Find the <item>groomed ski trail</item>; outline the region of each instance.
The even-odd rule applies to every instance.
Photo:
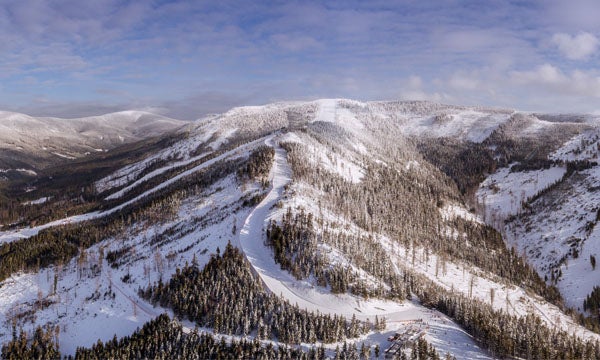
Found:
[[[434,310],[428,309],[414,302],[407,301],[402,303],[377,299],[366,300],[347,294],[334,295],[324,288],[316,287],[306,281],[296,279],[288,272],[283,270],[275,263],[271,249],[264,244],[266,226],[271,219],[271,213],[278,201],[283,197],[285,188],[291,181],[291,168],[287,162],[285,150],[278,145],[276,136],[265,139],[265,145],[275,148],[275,159],[269,175],[271,186],[266,197],[250,212],[237,236],[238,244],[253,269],[269,291],[304,309],[325,314],[338,315],[350,318],[354,315],[357,319],[374,321],[376,315],[387,319],[388,328],[383,333],[371,333],[366,340],[370,343],[378,343],[383,347],[389,346],[386,339],[396,330],[404,326],[406,321],[422,319],[428,323],[428,333],[426,337],[438,350],[442,357],[447,351],[459,358],[482,359],[491,359],[492,357],[479,347],[470,335],[446,316]]]

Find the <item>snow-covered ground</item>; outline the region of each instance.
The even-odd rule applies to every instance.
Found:
[[[141,224],[134,225],[125,235],[103,241],[89,248],[81,255],[63,266],[44,269],[34,274],[16,274],[0,284],[0,334],[0,344],[10,340],[12,318],[24,314],[23,328],[29,332],[37,325],[51,324],[59,326],[59,342],[61,352],[66,355],[73,354],[77,346],[91,346],[99,339],[104,341],[130,334],[146,322],[165,312],[174,315],[166,309],[154,308],[137,295],[137,289],[159,280],[170,278],[176,270],[195,258],[202,267],[219,248],[223,249],[232,237],[228,236],[237,217],[244,218],[251,209],[241,207],[235,212],[241,198],[258,190],[258,186],[247,186],[244,192],[239,189],[234,174],[217,182],[197,197],[184,200],[177,216],[172,220],[148,226]],[[126,263],[117,268],[111,268],[105,258],[108,251],[131,248],[124,256]],[[169,229],[176,229],[177,235],[170,235],[172,241],[153,243],[153,238]],[[36,308],[35,302],[39,299],[47,299],[52,302],[49,306],[37,310],[31,315],[27,315],[28,311]],[[121,280],[127,275],[131,276],[128,283]],[[56,276],[56,294],[53,288]],[[113,299],[110,290],[116,295]]]
[[[19,168],[17,169],[0,169],[0,174],[2,173],[6,173],[13,172],[13,171],[26,174],[30,176],[35,176],[38,174],[34,171],[29,169]]]
[[[304,157],[312,166],[317,166],[326,171],[340,176],[346,180],[356,184],[363,180],[365,170],[360,164],[359,155],[355,152],[340,149],[338,153],[333,153],[323,144],[306,135],[293,133],[287,133],[281,137],[280,142],[288,142],[301,144],[306,150]]]
[[[487,223],[499,225],[510,215],[515,215],[522,211],[523,202],[535,195],[545,188],[561,179],[566,171],[566,167],[556,166],[548,169],[536,170],[521,172],[511,172],[509,167],[500,169],[493,174],[487,177],[480,185],[476,195],[478,203],[482,205],[484,209],[484,216]]]
[[[422,320],[430,327],[425,338],[436,346],[442,356],[449,352],[459,358],[482,359],[492,358],[477,346],[471,336],[441,313],[427,309],[416,303],[401,303],[376,299],[365,300],[349,294],[332,295],[328,289],[316,286],[307,281],[298,281],[288,272],[283,270],[275,263],[271,249],[264,245],[264,231],[270,220],[279,216],[282,210],[274,206],[284,196],[284,189],[291,180],[291,170],[286,160],[286,154],[282,148],[276,147],[275,162],[270,174],[271,187],[267,196],[246,218],[238,236],[239,245],[247,258],[265,285],[272,293],[279,295],[302,308],[323,313],[343,315],[349,318],[355,315],[358,319],[374,321],[375,316],[385,317],[388,326],[383,336],[375,333],[367,337],[367,343],[377,341],[384,350],[388,345],[385,339],[390,335],[406,326],[406,320]],[[272,145],[272,139],[268,143]]]
[[[58,157],[65,159],[72,159],[83,156],[98,149],[110,149],[127,142],[132,142],[174,131],[188,123],[141,111],[126,111],[97,116],[69,119],[65,119],[42,117],[35,117],[12,112],[0,111],[0,150],[9,150],[19,154],[30,154],[47,158]]]
[[[450,220],[454,219],[458,217],[469,221],[482,224],[483,220],[476,214],[470,212],[462,206],[455,204],[450,204],[441,209],[440,210],[442,217],[446,220]]]
[[[594,286],[600,285],[600,277],[594,274],[600,269],[592,269],[590,256],[600,256],[600,233],[597,224],[597,217],[600,201],[600,192],[589,189],[600,188],[600,169],[596,167],[571,176],[576,178],[567,180],[559,192],[549,194],[533,204],[533,212],[528,213],[505,226],[507,241],[517,247],[520,253],[525,254],[529,262],[534,265],[539,272],[550,279],[553,271],[560,269],[562,275],[559,279],[557,285],[569,306],[582,309],[583,300],[592,290]],[[578,256],[573,256],[576,250]]]
[[[551,169],[511,173],[508,168],[504,168],[491,175],[481,184],[477,194],[477,199],[483,210],[485,221],[503,233],[508,246],[514,246],[519,254],[523,254],[539,273],[551,283],[557,277],[556,284],[568,306],[581,310],[584,298],[592,291],[594,286],[600,285],[600,277],[594,275],[595,271],[591,267],[590,257],[600,255],[600,234],[596,228],[600,197],[598,190],[600,186],[600,169],[596,167],[575,173],[561,183],[559,189],[547,193],[532,203],[529,209],[523,209],[522,201],[535,195],[550,185],[562,179],[567,167],[557,166]],[[598,143],[600,135],[596,128],[583,132],[564,143],[560,148],[549,155],[549,159],[560,161],[598,161],[599,148]],[[511,215],[519,215],[508,223],[503,222]]]
[[[239,235],[240,245],[248,259],[268,288],[273,292],[305,308],[326,313],[334,313],[350,316],[354,314],[361,319],[385,316],[388,321],[388,330],[394,330],[394,324],[407,319],[416,320],[422,318],[424,309],[419,304],[411,304],[415,307],[409,311],[401,311],[407,304],[378,300],[365,301],[350,295],[331,295],[327,289],[316,286],[309,280],[299,281],[286,271],[282,271],[273,259],[272,252],[263,242],[263,231],[271,219],[279,220],[286,208],[290,206],[295,209],[301,208],[323,217],[328,221],[338,221],[344,225],[338,227],[359,236],[368,234],[332,214],[324,214],[323,209],[317,209],[310,199],[303,199],[301,194],[310,194],[301,184],[293,184],[294,194],[293,199],[286,199],[282,208],[273,206],[284,197],[284,187],[289,183],[291,175],[283,150],[278,148],[276,152],[275,165],[271,173],[272,188],[268,195],[247,218]],[[416,262],[412,264],[412,249],[407,249],[382,236],[378,239],[392,257],[394,264],[399,268],[408,268],[426,276],[430,279],[448,290],[454,290],[492,304],[495,309],[501,309],[517,316],[523,316],[529,313],[537,314],[550,327],[558,326],[583,338],[591,338],[600,339],[598,335],[587,330],[577,324],[555,306],[517,286],[507,285],[502,280],[490,275],[479,269],[441,259],[432,254],[425,255],[425,249],[415,249]],[[441,353],[449,351],[459,358],[487,357],[486,353],[455,353],[449,347],[448,338],[441,339],[430,334],[427,339],[438,347]],[[456,215],[473,221],[482,222],[477,217],[458,205],[450,205],[442,210],[449,219]],[[462,338],[461,350],[468,349],[475,344],[468,338]],[[428,323],[435,324],[437,320],[426,318]],[[460,327],[451,324],[455,331],[460,332]],[[433,312],[437,317],[442,314]],[[451,342],[457,342],[455,337]]]
[[[18,239],[27,238],[38,234],[41,230],[56,226],[75,223],[100,218],[116,212],[132,204],[149,195],[167,187],[188,176],[221,161],[247,156],[253,147],[263,142],[266,139],[262,138],[243,145],[204,162],[192,168],[178,174],[171,178],[148,190],[132,199],[122,203],[108,210],[102,211],[97,211],[73,216],[57,220],[38,226],[28,228],[24,228],[0,232],[0,243],[11,242]]]
[[[587,330],[577,324],[573,319],[561,312],[559,308],[518,286],[506,284],[506,281],[473,266],[454,262],[440,257],[422,248],[407,248],[383,235],[377,235],[378,242],[383,246],[396,268],[409,270],[424,275],[437,284],[448,290],[453,290],[491,304],[495,309],[505,311],[510,314],[518,316],[523,316],[527,314],[536,314],[550,327],[558,326],[569,333],[573,333],[584,338],[600,339],[600,335]],[[309,192],[304,185],[294,184],[296,196],[286,202],[294,209],[303,208],[308,212],[318,214],[328,222],[337,224],[333,228],[339,229],[346,234],[359,238],[369,236],[367,232],[348,222],[342,216],[336,216],[324,210],[319,210],[314,204],[310,204],[310,199],[304,198]],[[441,210],[447,214],[450,221],[454,215],[480,222],[478,218],[459,205],[450,205]],[[454,234],[457,238],[465,234]]]
[[[501,309],[512,315],[521,316],[528,314],[534,314],[538,316],[551,328],[556,326],[570,333],[585,339],[590,338],[600,340],[600,335],[592,332],[577,324],[573,319],[561,312],[559,308],[547,302],[538,296],[532,295],[520,287],[505,284],[502,280],[487,274],[483,270],[461,264],[457,264],[440,258],[434,254],[428,254],[422,249],[416,249],[416,260],[413,267],[412,262],[412,251],[395,244],[388,243],[388,249],[396,254],[396,260],[398,264],[403,264],[414,271],[423,274],[436,283],[448,290],[454,290],[489,303],[497,310]]]
[[[214,150],[227,141],[229,134],[221,135],[218,127],[215,123],[206,121],[200,121],[200,124],[191,124],[186,129],[188,136],[182,140],[169,147],[165,148],[150,156],[138,162],[128,165],[101,179],[95,182],[95,186],[98,192],[101,193],[110,189],[126,185],[137,179],[142,171],[156,163],[173,159],[178,163],[174,164],[172,162],[168,165],[153,171],[151,177],[156,176],[173,167],[183,166],[199,159],[201,157],[190,155],[199,147],[207,143],[212,138],[216,139],[208,145]]]
[[[586,160],[591,161],[599,161],[600,147],[599,143],[600,135],[600,130],[596,128],[584,132],[568,141],[560,148],[548,156],[550,159],[568,161]]]
[[[24,329],[31,330],[36,324],[59,324],[61,351],[71,355],[77,346],[89,346],[95,342],[129,334],[148,320],[167,310],[153,308],[137,297],[136,289],[160,278],[166,279],[195,256],[201,266],[230,240],[242,249],[253,268],[269,290],[306,309],[374,321],[375,316],[387,318],[387,329],[381,333],[371,333],[357,340],[387,348],[386,337],[408,326],[406,322],[422,320],[427,327],[426,339],[436,347],[442,356],[449,352],[459,358],[491,358],[458,325],[440,313],[423,307],[417,302],[397,302],[374,299],[365,300],[348,294],[335,295],[309,281],[299,281],[275,263],[270,249],[264,245],[264,228],[271,219],[279,220],[288,206],[296,210],[302,208],[331,223],[338,223],[337,229],[358,236],[375,236],[388,253],[395,270],[408,269],[423,275],[442,286],[490,303],[493,307],[517,315],[535,313],[550,326],[557,326],[581,337],[598,339],[598,335],[583,329],[553,305],[479,269],[441,259],[421,248],[405,248],[384,236],[365,233],[341,216],[318,205],[321,194],[304,183],[290,183],[291,171],[279,142],[298,142],[307,148],[306,161],[355,183],[363,181],[365,155],[379,162],[372,145],[378,140],[367,137],[378,121],[390,121],[405,135],[447,137],[481,142],[495,129],[511,117],[514,112],[445,106],[425,102],[407,103],[365,103],[341,99],[236,108],[222,115],[209,117],[187,128],[188,137],[141,161],[123,168],[95,183],[99,192],[124,187],[106,198],[119,199],[145,181],[208,157],[234,136],[254,131],[268,135],[234,149],[176,175],[142,194],[107,211],[78,215],[35,227],[0,232],[0,243],[35,235],[44,228],[98,218],[110,214],[217,162],[246,156],[259,145],[266,144],[275,148],[275,161],[270,175],[271,185],[266,198],[253,209],[237,206],[242,197],[259,189],[257,183],[240,189],[233,176],[222,179],[195,198],[184,199],[177,216],[157,224],[136,224],[124,236],[104,241],[86,250],[85,259],[74,259],[61,268],[53,267],[34,274],[17,274],[0,284],[0,343],[10,338],[10,318],[18,314],[25,316]],[[552,211],[552,218],[564,220],[552,222],[549,213],[541,213],[527,224],[513,224],[503,231],[509,234],[509,242],[527,254],[544,243],[553,244],[541,251],[539,269],[551,259],[559,259],[568,250],[563,242],[568,234],[580,237],[579,257],[561,265],[563,275],[557,284],[570,303],[580,307],[582,298],[596,282],[588,257],[600,253],[600,229],[582,230],[582,226],[594,221],[600,200],[591,189],[600,188],[600,175],[593,169],[581,173],[588,178],[572,188]],[[509,173],[509,169],[502,169],[485,180],[477,193],[478,200],[485,208],[483,220],[458,204],[446,204],[440,211],[448,222],[455,217],[501,225],[503,220],[522,211],[522,202],[563,177],[567,169],[558,166],[545,170]],[[571,141],[551,156],[558,159],[597,159],[597,137],[592,131],[583,138]],[[341,130],[348,141],[338,146],[344,151],[337,154],[309,133],[321,125],[329,131]],[[129,247],[127,263],[113,270],[100,254]],[[332,262],[349,262],[339,250],[320,245]],[[55,302],[31,315],[26,313],[40,297]],[[176,229],[172,241],[156,244],[151,243],[155,236]],[[411,171],[424,166],[412,158],[400,165]],[[310,129],[282,135],[275,131],[285,127]],[[527,130],[534,133],[550,123],[534,122]],[[121,280],[127,273],[132,279],[127,283]],[[116,298],[106,295],[111,288]],[[240,230],[232,236],[233,226]],[[457,239],[465,234],[454,233]]]
[[[42,197],[35,200],[27,201],[22,203],[22,205],[37,205],[45,203],[53,197]]]
[[[484,112],[473,109],[448,109],[450,110],[440,111],[434,115],[424,117],[420,114],[402,114],[406,119],[403,125],[403,131],[406,135],[411,136],[444,137],[453,137],[479,143],[483,141],[501,124],[509,119],[512,113],[507,111],[503,112],[493,113]]]
[[[145,229],[141,226],[129,236],[106,240],[87,249],[84,256],[74,259],[62,267],[51,267],[34,274],[16,274],[0,285],[0,323],[7,325],[4,332],[0,332],[0,342],[6,341],[11,337],[10,325],[12,316],[27,315],[27,310],[35,307],[34,303],[39,299],[48,299],[53,303],[35,312],[23,325],[25,330],[31,331],[35,325],[51,323],[58,326],[60,349],[65,354],[73,354],[77,346],[90,346],[100,339],[105,340],[130,334],[144,323],[167,310],[150,306],[137,296],[136,289],[162,278],[168,278],[195,255],[199,264],[203,266],[217,247],[223,248],[231,238],[215,234],[229,234],[233,223],[244,223],[238,240],[244,250],[250,253],[249,258],[272,291],[304,308],[325,313],[334,313],[351,317],[354,313],[361,319],[374,321],[376,315],[387,318],[388,329],[381,333],[375,332],[355,340],[370,345],[379,344],[383,350],[388,346],[387,337],[406,326],[406,320],[422,320],[427,327],[426,338],[439,349],[441,355],[450,352],[462,358],[490,358],[463,330],[443,315],[414,303],[399,303],[377,300],[364,301],[351,295],[331,295],[326,291],[295,280],[287,272],[283,272],[275,265],[269,250],[264,248],[262,240],[265,222],[270,218],[273,204],[278,201],[290,176],[282,149],[278,148],[273,173],[273,186],[266,199],[254,209],[246,209],[234,214],[226,208],[243,197],[233,178],[227,178],[215,184],[201,198],[185,200],[175,220],[162,224],[157,224]],[[172,242],[156,247],[148,243],[154,236],[174,227],[195,229]],[[133,248],[128,255],[134,259],[117,269],[112,269],[103,257],[108,251],[129,247]],[[223,213],[223,219],[204,228],[192,225],[197,219]],[[127,273],[132,279],[127,283],[121,281]],[[273,145],[276,139],[260,139]],[[253,245],[258,253],[253,257],[251,251]],[[337,344],[330,344],[327,348],[334,349]],[[246,192],[256,190],[250,187]]]
[[[197,156],[192,157],[186,160],[180,161],[175,162],[168,165],[152,171],[130,184],[106,197],[105,200],[110,200],[117,199],[121,197],[125,194],[130,191],[134,188],[145,182],[170,170],[171,170],[188,165],[205,157],[212,153],[211,152],[207,152],[201,154]]]
[[[507,285],[506,281],[474,267],[441,259],[421,248],[414,249],[416,261],[413,266],[412,260],[413,248],[408,249],[382,235],[377,238],[386,249],[388,254],[393,255],[391,259],[398,268],[407,268],[425,276],[448,290],[454,290],[492,304],[495,309],[507,311],[510,315],[523,316],[530,313],[538,315],[550,327],[558,326],[570,333],[574,333],[583,338],[591,338],[600,339],[598,335],[587,330],[577,324],[557,307],[517,286]],[[494,201],[485,201],[487,206],[497,206],[487,211],[504,211],[503,216],[517,213],[521,207],[521,202],[532,196],[561,178],[566,171],[565,167],[556,167],[545,170],[511,173],[506,169],[500,169],[480,191]],[[294,209],[303,209],[307,212],[314,214],[328,223],[338,223],[333,228],[341,229],[348,234],[358,237],[371,235],[347,222],[344,217],[333,214],[325,209],[318,207],[312,199],[322,197],[316,190],[303,183],[295,183],[289,188],[293,198],[286,198],[281,209],[270,212],[269,218],[279,220],[288,206]],[[283,278],[272,257],[264,255],[270,251],[261,244],[254,244],[258,247],[251,253],[265,257],[257,268],[268,269],[267,276],[284,283],[283,288],[291,288],[287,283],[296,284],[295,280],[288,274]],[[447,204],[441,211],[443,218],[450,221],[455,217],[459,217],[482,224],[483,219],[457,204]],[[288,134],[286,138],[306,143],[306,139]],[[497,192],[486,194],[493,182],[498,184]],[[505,197],[514,198],[515,205],[512,209]],[[522,191],[517,195],[510,191],[516,187]],[[299,290],[294,290],[288,296],[293,299]],[[311,284],[307,282],[308,291],[314,292]],[[458,239],[462,234],[454,233],[453,236]],[[276,275],[268,275],[272,271],[276,271]],[[333,256],[340,257],[340,253]]]

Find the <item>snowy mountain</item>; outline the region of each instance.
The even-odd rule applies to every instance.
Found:
[[[28,350],[13,336],[21,331],[34,341],[48,345],[45,351],[85,357],[156,357],[171,353],[183,358],[191,356],[210,357],[220,343],[219,353],[237,357],[364,356],[415,356],[426,359],[453,355],[456,359],[600,357],[598,321],[583,309],[583,300],[600,281],[590,262],[597,246],[595,226],[599,212],[595,202],[599,122],[592,116],[526,114],[511,110],[451,106],[425,102],[364,102],[342,99],[325,99],[309,102],[287,102],[239,108],[198,120],[156,142],[130,144],[141,155],[125,157],[119,149],[107,151],[105,158],[47,171],[54,174],[35,183],[36,191],[11,187],[0,207],[0,267],[0,337],[5,353],[25,354]],[[136,125],[163,119],[142,115],[121,130],[136,135]],[[171,130],[178,123],[165,120],[164,127],[147,125],[155,131]],[[96,130],[85,130],[83,118],[74,133],[97,134]]]
[[[5,173],[12,172],[26,173],[23,169],[29,169],[31,174],[38,169],[57,164],[62,161],[80,158],[88,155],[107,151],[121,145],[139,141],[143,139],[159,136],[182,127],[187,123],[142,111],[125,111],[103,115],[81,118],[67,119],[40,117],[32,117],[24,114],[9,112],[0,112],[0,171]]]

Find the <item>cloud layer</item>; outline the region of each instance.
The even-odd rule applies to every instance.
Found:
[[[553,36],[552,40],[557,46],[561,53],[569,59],[574,60],[578,60],[585,59],[596,52],[598,47],[598,41],[597,37],[587,32],[583,32],[575,36],[563,33],[558,33]]]
[[[255,104],[287,99],[308,99],[320,97],[348,97],[360,99],[428,99],[447,102],[513,107],[528,110],[565,111],[595,111],[600,96],[597,64],[600,4],[591,0],[560,1],[548,0],[528,2],[439,0],[435,1],[275,1],[254,2],[225,0],[217,2],[181,1],[135,1],[101,0],[86,2],[70,0],[24,0],[5,4],[0,11],[0,107],[42,115],[78,116],[128,108],[158,108],[168,115],[189,119],[243,104]]]

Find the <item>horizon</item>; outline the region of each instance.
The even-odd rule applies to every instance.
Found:
[[[96,113],[80,116],[55,116],[39,114],[33,115],[24,112],[0,109],[0,115],[5,112],[24,115],[35,118],[52,118],[64,120],[73,120],[92,117],[98,117],[112,114],[130,112],[140,112],[180,121],[191,122],[201,120],[214,115],[222,115],[229,111],[237,108],[252,107],[262,107],[275,104],[316,102],[322,100],[340,100],[355,101],[363,103],[380,102],[424,102],[452,107],[463,108],[468,108],[478,110],[488,110],[511,111],[518,113],[536,115],[579,115],[600,116],[600,112],[548,112],[537,110],[523,110],[515,108],[490,105],[469,105],[424,99],[393,99],[371,100],[364,100],[348,98],[316,98],[306,100],[284,99],[271,102],[252,104],[246,104],[228,107],[219,112],[205,113],[198,117],[189,119],[179,118],[173,117],[163,114],[164,110],[157,108],[133,108],[104,112]]]
[[[600,40],[600,4],[591,0],[511,2],[496,1],[370,2],[365,4],[358,1],[258,2],[224,1],[217,4],[191,1],[124,1],[107,0],[84,4],[70,0],[45,1],[25,0],[4,6],[0,11],[0,36],[3,41],[0,63],[2,75],[0,108],[35,116],[74,118],[135,109],[148,109],[168,117],[191,120],[239,106],[254,106],[293,99],[303,101],[325,98],[349,98],[363,101],[398,100],[426,100],[447,104],[517,109],[526,112],[594,114],[600,112],[600,66]]]

